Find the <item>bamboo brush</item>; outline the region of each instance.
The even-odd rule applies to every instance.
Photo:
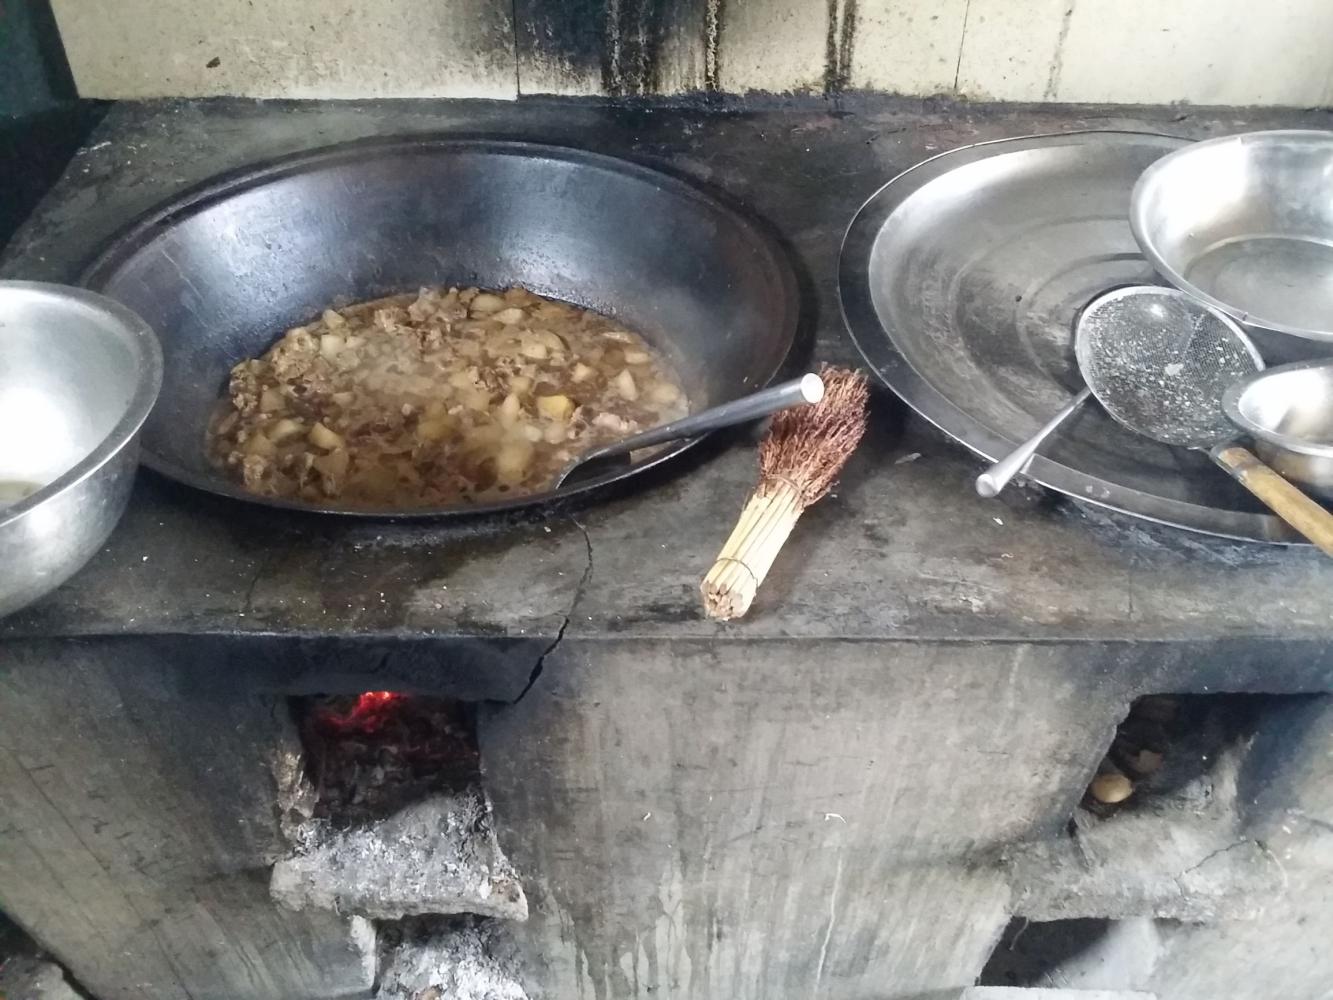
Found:
[[[816,405],[778,412],[760,449],[760,481],[743,510],[742,516],[700,585],[705,609],[710,618],[727,620],[743,616],[749,608],[758,589],[804,509],[827,494],[866,430],[867,377],[859,371],[824,366],[820,373],[825,385],[824,399]]]

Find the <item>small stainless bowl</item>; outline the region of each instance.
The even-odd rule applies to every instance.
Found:
[[[63,286],[25,282],[0,282],[0,617],[15,611],[58,586],[83,566],[102,545],[125,509],[137,464],[137,437],[160,389],[163,358],[157,340],[145,322],[127,308],[98,294]]]
[[[1309,361],[1289,364],[1256,373],[1230,387],[1223,397],[1223,407],[1231,421],[1253,438],[1256,452],[1268,465],[1290,480],[1301,484],[1323,497],[1333,499],[1333,361]]]
[[[1158,160],[1145,170],[1132,192],[1131,225],[1143,253],[1167,281],[1201,301],[1222,310],[1246,326],[1265,359],[1272,363],[1333,356],[1333,132],[1288,130],[1242,134],[1191,144]]]

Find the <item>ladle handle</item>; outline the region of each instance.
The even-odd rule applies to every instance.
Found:
[[[817,374],[809,373],[800,378],[779,384],[648,430],[603,447],[591,450],[579,457],[579,463],[629,453],[635,450],[688,437],[693,437],[771,415],[794,406],[818,403],[823,397],[825,387]]]
[[[1246,448],[1231,443],[1213,448],[1209,455],[1237,481],[1289,525],[1328,555],[1333,556],[1333,514],[1327,510],[1262,462]]]
[[[1086,386],[1072,401],[1028,439],[1003,458],[994,463],[978,476],[975,482],[976,492],[983,498],[995,498],[1018,473],[1024,469],[1043,442],[1062,424],[1085,403],[1092,393]]]

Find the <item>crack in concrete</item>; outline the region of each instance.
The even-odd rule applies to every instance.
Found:
[[[247,615],[252,611],[254,595],[257,587],[266,570],[267,557],[261,557],[254,574],[248,585],[244,595],[241,614],[243,616]]]
[[[254,574],[245,591],[240,617],[250,616],[253,610],[255,593],[259,585],[268,574],[276,562],[277,556],[273,551],[266,551],[259,558]]]
[[[539,655],[533,667],[528,681],[524,688],[514,700],[514,704],[521,702],[533,687],[543,672],[547,658],[560,646],[573,619],[576,610],[583,597],[587,585],[592,577],[594,564],[591,538],[587,529],[575,516],[569,519],[581,532],[585,543],[586,563],[572,599],[554,638]]]
[[[972,0],[967,0],[964,10],[960,32],[959,44],[952,89],[952,93],[958,94],[961,75],[961,67],[964,59],[966,40],[966,36]]]
[[[1243,839],[1221,848],[1215,850],[1211,852],[1195,864],[1183,870],[1178,877],[1182,878],[1201,867],[1214,858],[1237,848],[1255,842],[1247,838]]]

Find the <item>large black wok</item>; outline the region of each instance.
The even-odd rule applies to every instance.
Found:
[[[232,365],[263,352],[285,329],[315,317],[325,306],[442,284],[502,287],[516,284],[616,316],[645,335],[678,366],[695,409],[732,399],[767,382],[778,370],[795,336],[798,305],[792,271],[776,246],[741,216],[684,181],[627,162],[578,150],[508,142],[408,138],[347,145],[296,156],[219,180],[151,214],[114,241],[85,274],[86,283],[134,309],[155,329],[162,343],[166,370],[160,398],[141,435],[144,463],[165,475],[213,493],[278,506],[311,509],[309,504],[253,497],[208,464],[204,451],[206,426]],[[339,513],[417,517],[510,508],[552,499],[549,494],[475,506],[403,511],[317,508]],[[647,461],[568,488],[560,496],[596,487],[678,454],[689,442],[667,448]]]

